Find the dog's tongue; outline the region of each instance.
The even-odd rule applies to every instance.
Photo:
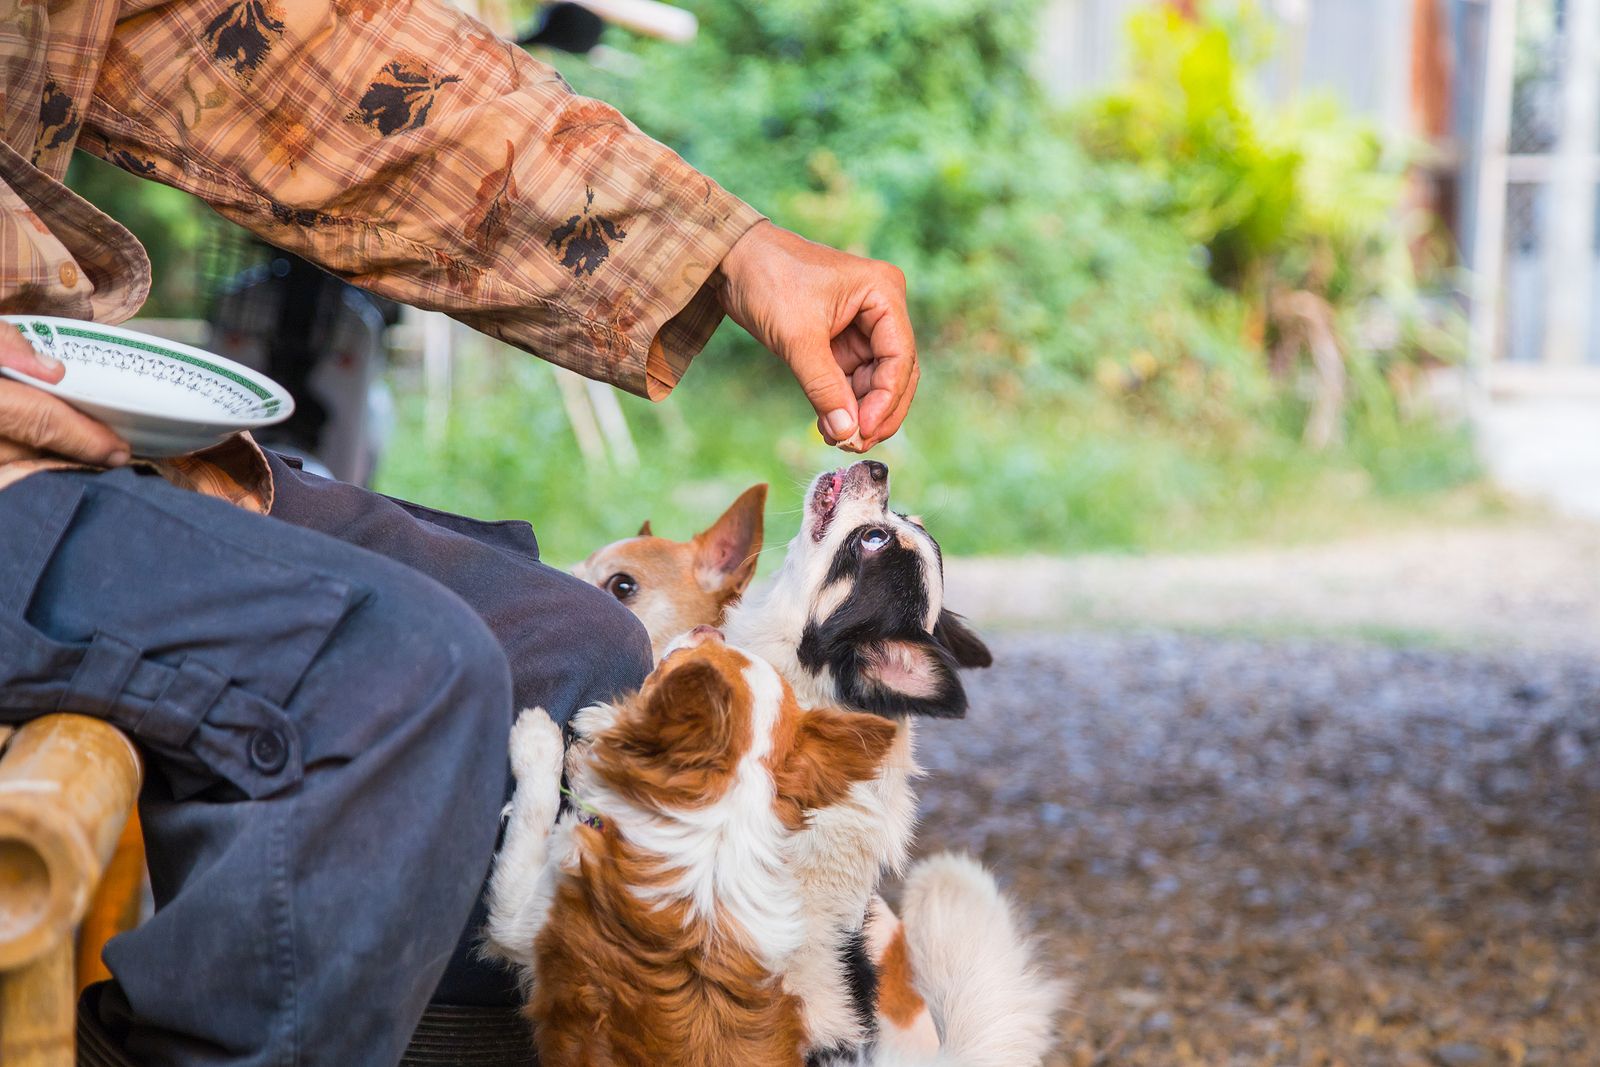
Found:
[[[825,534],[835,511],[840,496],[843,480],[843,471],[833,471],[827,479],[819,484],[815,494],[815,501],[817,512],[816,524],[813,533],[813,540],[820,541]]]

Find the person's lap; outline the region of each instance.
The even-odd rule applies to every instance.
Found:
[[[272,514],[299,527],[316,530],[416,568],[459,595],[485,621],[506,653],[512,675],[514,708],[545,707],[562,725],[580,707],[637,687],[652,665],[648,638],[638,620],[608,595],[542,563],[532,525],[518,520],[482,521],[384,497],[354,486],[298,471],[274,455],[271,459],[277,495]],[[481,893],[436,993],[437,1000],[453,1004],[489,1005],[521,1003],[515,977],[507,968],[478,958],[474,936],[487,917]]]
[[[648,644],[630,616],[607,597],[535,561],[530,536],[511,527],[476,529],[448,516],[424,518],[382,498],[276,466],[280,495],[269,520],[132,473],[36,475],[0,493],[0,532],[15,546],[0,563],[0,718],[14,720],[62,708],[106,715],[138,739],[151,757],[142,806],[158,909],[152,920],[107,948],[116,983],[100,1003],[137,1058],[180,1063],[379,1062],[393,1057],[449,961],[442,999],[492,1001],[513,995],[508,980],[469,961],[459,936],[488,864],[506,784],[505,737],[513,707],[539,702],[558,716],[636,684],[648,668]]]

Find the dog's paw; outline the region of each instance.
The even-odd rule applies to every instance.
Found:
[[[577,740],[591,741],[614,724],[617,717],[617,709],[611,705],[602,703],[587,706],[577,711],[570,722]]]
[[[564,754],[561,731],[543,708],[534,708],[522,711],[512,728],[509,745],[510,761],[515,778],[519,783],[542,780],[557,781],[561,774]]]

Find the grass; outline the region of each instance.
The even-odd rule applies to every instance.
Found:
[[[1492,512],[1493,499],[1473,488],[1477,474],[1464,433],[1417,421],[1360,434],[1338,451],[1314,455],[1286,431],[1257,425],[1224,435],[1134,416],[1093,396],[1035,398],[1004,404],[929,374],[903,432],[873,453],[893,467],[896,505],[921,515],[951,554],[1071,553],[1091,550],[1158,551],[1203,549],[1245,542],[1298,542],[1404,521],[1432,511]],[[551,369],[535,360],[513,354],[460,361],[449,416],[439,433],[428,434],[423,396],[406,374],[397,374],[399,424],[378,484],[386,493],[481,517],[529,519],[538,531],[545,556],[557,564],[580,559],[600,544],[632,533],[648,518],[658,534],[684,538],[708,523],[743,487],[769,481],[768,541],[779,545],[792,535],[805,486],[814,472],[849,460],[821,442],[805,399],[775,368],[712,352],[703,355],[674,395],[661,406],[624,396],[622,404],[642,458],[637,472],[586,465],[560,403]]]

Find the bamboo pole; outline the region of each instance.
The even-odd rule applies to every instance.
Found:
[[[8,1067],[73,1067],[75,1059],[76,992],[73,980],[73,953],[70,939],[60,939],[22,968],[0,974],[0,1063]]]
[[[89,985],[109,978],[110,974],[102,958],[104,947],[111,938],[138,925],[141,915],[145,882],[146,858],[141,826],[136,808],[126,821],[114,852],[94,892],[77,934],[76,961],[76,984],[79,991]]]
[[[138,791],[141,769],[136,749],[120,732],[105,722],[84,716],[44,715],[19,728],[0,759],[0,971],[17,969],[62,944],[67,945],[70,988],[71,936],[110,857]]]

